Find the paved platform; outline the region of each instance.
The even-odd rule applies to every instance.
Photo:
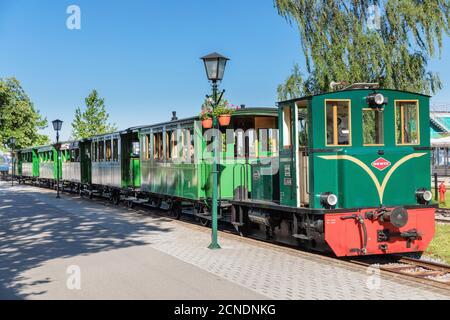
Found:
[[[310,254],[292,253],[265,245],[224,235],[220,236],[221,250],[208,250],[210,233],[207,229],[193,226],[161,217],[64,194],[58,201],[53,191],[25,186],[10,187],[8,183],[0,182],[0,298],[15,299],[230,299],[450,299],[450,294],[410,281],[381,276],[379,286],[370,286],[372,275],[362,268],[351,268],[339,262],[324,263],[323,259]]]

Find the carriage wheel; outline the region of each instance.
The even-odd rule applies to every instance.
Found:
[[[172,217],[176,219],[176,220],[180,220],[182,212],[182,206],[180,202],[173,202],[171,208],[170,212]]]
[[[152,198],[151,201],[151,205],[155,207],[156,208],[160,208],[162,204],[162,199],[160,198]]]

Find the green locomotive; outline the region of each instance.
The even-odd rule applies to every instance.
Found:
[[[158,207],[166,203],[175,217],[179,218],[182,212],[195,215],[206,225],[210,220],[210,202],[212,194],[212,158],[211,141],[219,138],[221,142],[219,193],[220,197],[219,220],[231,223],[243,234],[261,235],[272,240],[294,244],[303,243],[317,250],[331,250],[338,256],[423,252],[434,235],[434,221],[435,207],[431,205],[430,172],[429,96],[400,91],[379,89],[371,85],[359,85],[345,90],[280,102],[278,108],[242,108],[233,114],[230,125],[214,136],[209,136],[198,118],[179,119],[174,115],[170,122],[131,128],[123,131],[63,144],[61,162],[57,164],[56,149],[50,146],[19,151],[19,175],[21,180],[54,181],[59,174],[65,186],[91,196],[96,193],[110,197],[115,204],[125,200],[130,206],[137,202],[148,202]]]

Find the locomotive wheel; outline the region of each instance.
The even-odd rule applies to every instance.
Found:
[[[200,224],[205,227],[209,227],[210,226],[210,222],[211,222],[209,219],[205,218],[199,217]]]
[[[127,203],[128,208],[132,209],[134,206],[134,202],[130,200],[128,200]]]

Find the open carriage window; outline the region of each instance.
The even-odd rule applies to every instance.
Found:
[[[380,146],[384,145],[384,111],[380,109],[380,110],[376,109],[368,108],[363,110],[363,142],[364,146]]]
[[[414,145],[420,143],[419,130],[419,118],[418,101],[396,101],[395,113],[396,129],[396,141],[397,145]]]
[[[106,140],[106,161],[109,162],[111,161],[112,157],[112,147],[111,140]]]
[[[153,151],[154,159],[157,160],[162,160],[163,158],[163,138],[162,140],[163,135],[162,132],[158,132],[160,133],[155,133],[153,136]]]
[[[114,139],[113,140],[113,160],[114,162],[118,162],[119,160],[119,152],[118,139],[116,138]]]
[[[330,100],[326,102],[326,146],[351,146],[351,119],[350,102],[345,100]]]
[[[100,141],[98,144],[98,161],[100,162],[104,161],[105,157],[104,156],[104,141]]]

